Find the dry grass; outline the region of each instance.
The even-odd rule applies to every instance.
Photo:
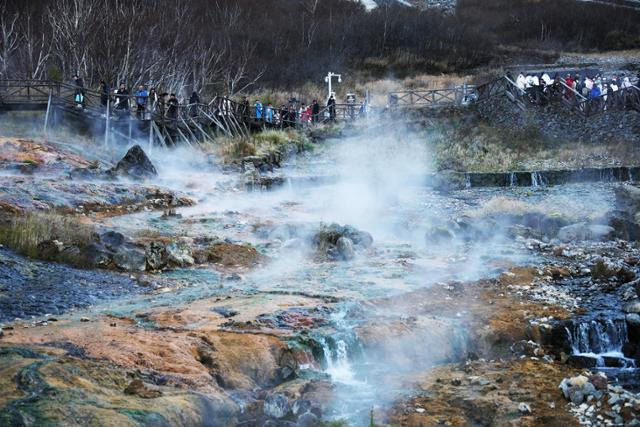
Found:
[[[602,217],[608,212],[609,207],[605,200],[601,200],[595,197],[591,198],[566,195],[560,196],[551,196],[547,197],[543,200],[528,201],[504,196],[496,196],[483,203],[480,207],[466,212],[467,215],[474,217],[484,217],[499,214],[506,215],[521,216],[526,214],[539,213],[548,216],[561,217],[574,222],[583,221],[591,221]]]
[[[56,240],[66,246],[71,245],[81,247],[92,241],[93,227],[80,223],[76,218],[45,212],[30,212],[24,215],[13,217],[7,222],[0,225],[0,243],[24,255],[36,258],[39,254],[39,245],[44,242]]]
[[[291,129],[289,130],[269,130],[248,136],[232,137],[221,137],[216,140],[216,145],[209,148],[216,153],[223,162],[228,163],[235,161],[247,156],[262,155],[277,151],[281,151],[291,144],[295,145],[298,151],[309,150],[313,147],[305,134]]]

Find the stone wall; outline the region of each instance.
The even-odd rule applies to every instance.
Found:
[[[477,104],[471,108],[492,125],[521,130],[533,129],[539,131],[545,138],[567,141],[575,141],[589,143],[597,143],[607,141],[631,141],[640,143],[640,112],[632,111],[613,111],[586,118],[569,110],[561,105],[531,106],[524,112],[505,97],[499,96],[490,100]]]

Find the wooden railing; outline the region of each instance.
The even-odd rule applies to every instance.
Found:
[[[388,95],[388,104],[390,108],[417,107],[439,107],[451,105],[463,105],[476,90],[475,86],[465,85],[456,87],[447,89],[414,90],[390,92]]]

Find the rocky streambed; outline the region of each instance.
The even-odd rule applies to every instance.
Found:
[[[229,171],[196,150],[129,152],[119,167],[45,142],[6,140],[3,160],[2,221],[0,260],[0,423],[10,425],[184,425],[245,426],[378,425],[634,425],[639,415],[640,326],[638,220],[640,189],[615,182],[576,182],[552,186],[492,188],[440,188],[424,185],[430,175],[428,154],[420,141],[383,135],[357,135],[321,143],[316,152],[278,159],[281,169],[257,166],[252,157],[243,171]]]

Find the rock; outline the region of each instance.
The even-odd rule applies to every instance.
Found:
[[[162,243],[156,242],[151,242],[147,247],[145,251],[145,255],[146,261],[147,266],[150,271],[155,271],[160,270],[166,266],[166,260],[165,247]]]
[[[298,417],[297,421],[296,426],[301,427],[318,427],[322,425],[318,417],[314,414],[310,412],[306,412]]]
[[[139,145],[135,145],[129,149],[125,155],[116,165],[111,171],[115,175],[125,176],[137,179],[142,179],[151,178],[157,176],[157,170],[147,156],[143,149]]]
[[[83,322],[88,322],[91,320],[87,317],[81,317],[80,321]]]
[[[312,406],[310,401],[306,399],[297,399],[293,404],[291,408],[292,412],[294,416],[298,416],[308,412],[311,410],[311,406]]]
[[[586,384],[590,384],[589,379],[585,376],[580,375],[575,377],[563,379],[559,387],[562,391],[564,397],[569,400],[575,404],[579,404],[583,402],[585,398],[584,388]]]
[[[617,275],[618,270],[615,265],[603,259],[599,259],[591,268],[591,276],[593,280],[606,280]]]
[[[219,314],[225,318],[230,318],[235,316],[239,314],[239,312],[230,308],[231,307],[215,307],[211,310]]]
[[[518,409],[521,414],[531,414],[532,412],[530,405],[526,403],[522,402],[518,404]]]
[[[630,185],[623,184],[615,188],[614,190],[616,201],[616,210],[623,212],[629,216],[632,217],[640,211],[640,188]]]
[[[4,333],[1,327],[0,330],[0,337],[1,339],[4,335]]]
[[[37,248],[38,258],[44,260],[55,260],[62,251],[63,251],[64,247],[63,243],[57,240],[46,240],[38,243]]]
[[[597,365],[597,358],[593,357],[581,355],[570,355],[568,359],[567,363],[574,367],[579,368],[595,368]]]
[[[336,243],[336,248],[339,255],[342,260],[350,260],[355,257],[355,253],[352,240],[348,238],[343,236],[338,239]]]
[[[84,247],[81,255],[84,260],[84,264],[91,267],[99,267],[104,268],[108,266],[111,262],[111,255],[109,251],[103,246],[95,242],[91,242]]]
[[[113,262],[118,269],[125,271],[137,271],[141,272],[146,270],[146,259],[144,251],[135,247],[120,247],[113,256]]]
[[[557,238],[561,241],[567,243],[571,242],[588,240],[603,241],[609,240],[613,238],[615,232],[614,228],[606,225],[592,224],[590,225],[582,222],[563,227],[558,231]]]
[[[430,230],[426,233],[425,237],[427,244],[440,244],[449,242],[455,239],[455,235],[450,229],[445,226],[437,227]]]
[[[640,314],[636,313],[630,313],[625,316],[629,339],[631,343],[637,343],[640,339]]]
[[[101,234],[99,238],[101,243],[103,243],[108,249],[115,250],[121,246],[125,243],[125,236],[121,233],[113,231],[108,231]]]
[[[602,391],[606,391],[607,389],[608,381],[607,377],[604,373],[600,372],[599,373],[592,375],[589,377],[589,381],[595,388],[596,389]]]
[[[573,389],[569,391],[569,400],[573,403],[577,405],[582,403],[584,400],[584,395],[581,390],[577,389]]]
[[[348,260],[353,258],[356,249],[368,248],[372,244],[373,239],[369,233],[360,231],[350,226],[341,226],[337,224],[322,225],[313,238],[313,243],[319,254],[333,260]]]
[[[166,263],[171,266],[182,267],[190,266],[195,263],[194,259],[191,255],[191,251],[185,244],[173,242],[168,244],[165,249]]]
[[[125,388],[124,393],[130,395],[134,395],[138,396],[142,398],[156,398],[162,396],[163,393],[159,390],[151,388],[147,385],[140,379],[135,379]]]
[[[264,401],[263,410],[264,414],[270,417],[274,418],[279,419],[283,418],[287,416],[291,410],[287,397],[284,394],[278,393],[272,394],[266,397]]]
[[[623,305],[622,310],[626,313],[640,314],[640,300],[635,300],[631,301]]]

